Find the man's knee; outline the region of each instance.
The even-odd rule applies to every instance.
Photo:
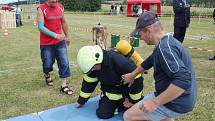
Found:
[[[44,62],[43,65],[43,71],[46,75],[47,74],[52,71],[53,71],[53,63],[49,62]]]
[[[96,113],[96,115],[101,119],[108,119],[113,117],[115,115],[104,110],[98,110],[97,108]]]
[[[123,115],[123,117],[124,121],[128,121],[128,114],[125,112]]]
[[[53,70],[53,62],[50,61],[52,60],[47,60],[43,62],[43,69],[44,73],[49,72]]]
[[[131,116],[129,116],[129,112],[127,110],[123,115],[123,117],[124,121],[130,121],[131,119],[130,120]]]

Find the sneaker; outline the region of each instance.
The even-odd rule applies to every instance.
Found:
[[[214,56],[210,58],[208,59],[210,60],[215,60],[215,56]]]

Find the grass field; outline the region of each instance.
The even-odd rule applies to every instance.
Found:
[[[69,81],[70,85],[73,89],[75,93],[71,96],[67,96],[59,92],[59,86],[60,84],[56,68],[52,74],[54,81],[54,88],[49,88],[47,87],[43,78],[41,65],[39,45],[39,33],[37,29],[33,24],[33,21],[25,20],[24,22],[24,26],[16,29],[9,29],[9,36],[6,38],[0,38],[0,120],[20,115],[36,112],[66,104],[76,102],[82,78],[82,75],[76,64],[76,57],[78,49],[82,46],[92,44],[92,33],[81,31],[75,31],[74,28],[91,28],[100,21],[103,25],[107,26],[109,32],[122,35],[127,35],[134,27],[136,19],[137,18],[120,16],[120,17],[115,16],[71,14],[66,14],[67,19],[70,27],[70,33],[72,37],[72,42],[68,49],[71,71],[72,69],[72,76]],[[215,61],[208,61],[208,57],[213,55],[215,53],[193,50],[189,50],[194,64],[198,83],[198,99],[196,107],[194,111],[185,116],[175,119],[178,121],[214,121],[215,119],[215,76]],[[211,49],[215,50],[215,26],[210,19],[203,19],[200,21],[197,19],[192,19],[190,27],[187,32],[187,37],[185,40],[184,44],[190,46]],[[151,70],[148,75],[144,75],[145,79],[145,86],[144,93],[147,94],[154,90],[152,72]],[[145,58],[152,52],[153,47],[141,42],[141,47],[135,49]],[[173,32],[173,18],[161,18],[165,31]],[[99,91],[97,90],[93,96],[98,95]],[[1,36],[4,30],[0,30]],[[110,41],[110,37],[108,37],[109,43]]]
[[[194,15],[198,14],[196,15],[212,15],[214,8],[205,8],[195,7],[191,7],[191,13],[197,13]],[[166,14],[174,13],[173,12],[173,7],[171,6],[161,6],[161,13]],[[106,4],[102,4],[102,8],[101,11],[105,12],[109,12],[110,8],[110,5]],[[124,11],[126,11],[126,5],[124,5]]]

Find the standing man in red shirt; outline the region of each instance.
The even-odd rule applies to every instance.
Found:
[[[50,73],[53,69],[53,65],[56,58],[59,70],[58,72],[61,81],[61,85],[60,90],[64,93],[70,95],[72,94],[72,90],[70,90],[67,84],[68,77],[70,77],[70,71],[68,58],[67,53],[67,46],[65,46],[70,44],[70,37],[68,31],[68,25],[64,16],[64,6],[57,1],[59,0],[47,0],[47,1],[39,6],[37,16],[38,20],[38,27],[40,31],[40,43],[41,57],[43,65],[43,71],[47,86],[53,86],[53,81],[50,75]]]

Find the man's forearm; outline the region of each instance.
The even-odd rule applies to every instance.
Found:
[[[68,29],[68,25],[65,21],[63,24],[62,22],[62,28],[64,33],[67,38],[69,37]]]
[[[42,21],[39,21],[39,26],[38,26],[41,32],[42,32],[47,35],[52,37],[55,38],[57,37],[57,34],[56,33],[51,31],[45,27]]]
[[[139,74],[144,72],[145,70],[141,67],[143,66],[138,66],[132,73],[131,71],[131,75],[134,77],[135,77]]]
[[[175,99],[185,92],[185,90],[179,87],[174,85],[175,84],[170,84],[168,88],[162,93],[156,97],[153,101],[158,105],[159,105],[159,106],[167,103]]]
[[[36,11],[38,26],[39,30],[43,33],[49,36],[56,38],[57,37],[57,33],[54,32],[49,30],[49,29],[44,26],[44,17],[41,9],[39,7],[37,13]]]

